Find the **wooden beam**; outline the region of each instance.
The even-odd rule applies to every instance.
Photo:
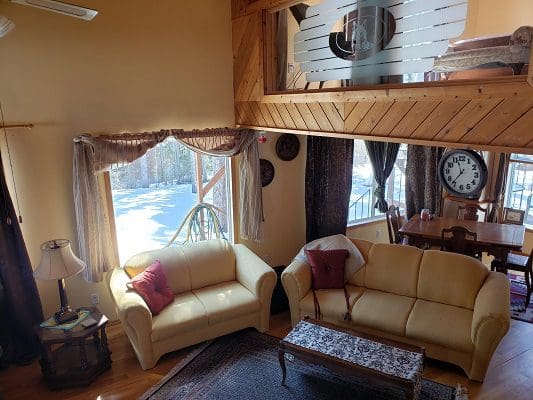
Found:
[[[252,2],[249,0],[232,0],[232,19],[238,18],[247,15],[267,10],[270,12],[276,12],[280,10],[302,2],[302,0],[256,0]]]
[[[211,179],[203,189],[203,195],[207,195],[210,191],[219,181],[223,176],[225,173],[225,167],[223,164],[221,167]]]
[[[285,128],[275,128],[244,125],[237,125],[237,127],[242,128],[265,131],[283,133],[291,133],[299,135],[334,137],[349,139],[354,139],[400,143],[451,148],[483,150],[488,151],[508,153],[530,154],[533,155],[533,147],[500,146],[487,144],[483,145],[458,143],[447,142],[432,140],[405,138],[399,138],[387,136],[342,133],[334,132],[289,129]]]
[[[198,195],[198,203],[202,203],[203,201],[204,194],[202,176],[203,169],[202,158],[202,154],[198,152],[194,152],[195,160],[196,180]]]

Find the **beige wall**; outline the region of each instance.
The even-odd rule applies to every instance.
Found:
[[[115,133],[166,128],[202,128],[234,125],[233,105],[230,0],[160,0],[156,2],[147,0],[77,0],[77,4],[99,9],[99,15],[91,22],[1,1],[0,12],[16,23],[16,29],[0,40],[0,97],[7,122],[28,122],[36,124],[33,130],[10,130],[8,135],[23,220],[22,229],[32,264],[36,267],[40,256],[39,247],[42,242],[55,238],[70,238],[77,253],[76,231],[72,193],[72,137],[81,133]],[[105,284],[86,284],[80,276],[67,279],[67,293],[72,306],[88,305],[91,292],[100,294],[102,310],[113,318],[114,314]],[[39,281],[38,285],[45,314],[50,315],[58,306],[57,283]],[[5,159],[5,146],[2,142],[2,154]]]
[[[275,173],[273,181],[267,186],[262,189],[264,214],[264,240],[260,243],[241,240],[243,242],[271,266],[288,265],[300,249],[305,243],[305,205],[304,196],[306,149],[306,136],[298,136],[300,143],[300,151],[297,157],[290,161],[283,161],[276,154],[275,148],[279,133],[265,133],[268,142],[259,145],[260,157],[268,160],[274,165]]]
[[[505,1],[499,0],[469,0],[468,5],[468,11],[467,24],[465,30],[459,39],[467,39],[485,36],[494,36],[510,34],[519,27],[527,25],[533,26],[533,1],[529,0],[509,0]]]

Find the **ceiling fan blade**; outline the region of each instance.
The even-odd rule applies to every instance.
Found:
[[[97,15],[98,11],[63,2],[54,0],[11,0],[11,2],[23,5],[31,6],[50,11],[55,12],[74,17],[79,18],[86,20],[91,20]]]

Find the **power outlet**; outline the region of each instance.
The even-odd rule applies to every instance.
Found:
[[[90,300],[92,305],[96,305],[99,304],[99,294],[95,293],[93,293],[92,295],[91,293]]]

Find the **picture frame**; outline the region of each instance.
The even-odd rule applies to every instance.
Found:
[[[507,208],[509,207],[504,207],[503,218],[503,219],[502,223],[507,224],[523,225],[525,216],[525,211],[517,209]]]

